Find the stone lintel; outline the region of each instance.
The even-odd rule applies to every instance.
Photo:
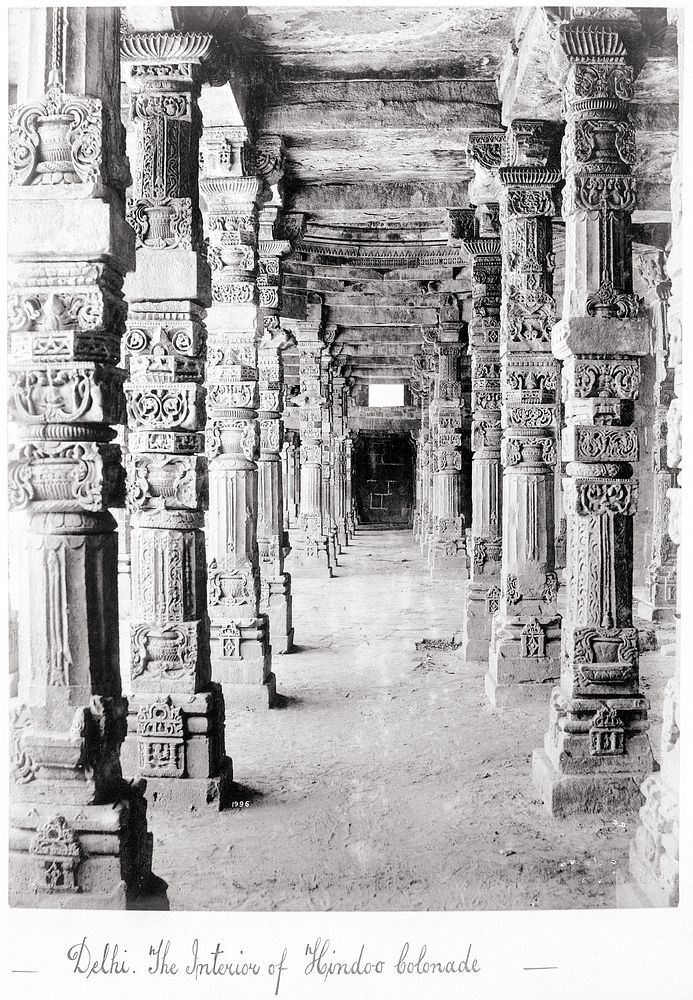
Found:
[[[211,304],[210,281],[210,270],[207,261],[199,254],[191,250],[174,249],[164,250],[141,248],[137,252],[137,266],[135,272],[127,276],[124,287],[125,294],[129,302],[135,304],[139,301],[191,300],[207,307]]]
[[[585,317],[574,317],[561,319],[552,329],[551,349],[555,357],[563,361],[573,355],[606,355],[647,356],[650,350],[650,331],[648,318],[644,316],[636,319],[624,320],[615,318]]]
[[[45,188],[53,197],[50,201],[38,195],[39,187],[10,188],[10,200],[8,208],[8,253],[17,261],[77,260],[86,261],[107,259],[122,274],[135,269],[135,243],[133,230],[125,221],[115,199],[91,196],[74,199],[55,198],[55,187]]]

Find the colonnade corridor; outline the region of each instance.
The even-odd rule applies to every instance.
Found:
[[[361,528],[342,554],[333,580],[293,578],[297,651],[274,659],[279,702],[272,712],[243,712],[227,715],[227,749],[236,762],[233,800],[250,804],[171,818],[153,809],[150,815],[157,875],[167,882],[171,909],[378,910],[552,908],[616,906],[615,887],[627,878],[628,846],[638,815],[617,813],[555,819],[546,816],[531,780],[529,760],[544,736],[546,707],[543,701],[506,711],[492,709],[484,694],[485,663],[465,663],[457,637],[462,621],[464,583],[431,580],[410,531]],[[660,706],[668,667],[660,653],[642,654],[642,675],[653,706]],[[660,717],[652,714],[653,742],[658,745]]]
[[[8,215],[10,849],[9,901],[19,908],[102,909],[389,911],[678,906],[681,619],[684,298],[681,127],[682,18],[675,8],[504,7],[368,8],[90,6],[14,9],[9,18]]]

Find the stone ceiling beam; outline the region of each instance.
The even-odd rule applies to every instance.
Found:
[[[366,129],[427,127],[433,129],[437,127],[469,129],[495,128],[500,124],[497,93],[494,80],[328,80],[304,82],[287,82],[281,87],[280,103],[269,103],[265,110],[264,127],[271,131],[292,133],[330,129]]]
[[[399,210],[414,209],[418,211],[427,208],[434,210],[449,206],[468,206],[467,180],[435,180],[431,178],[388,181],[365,180],[358,183],[335,182],[306,184],[297,189],[287,191],[286,207],[288,211],[301,212],[360,212],[364,210]]]

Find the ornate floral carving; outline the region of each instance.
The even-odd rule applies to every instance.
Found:
[[[109,181],[105,175],[104,114],[102,102],[97,99],[77,97],[64,93],[60,86],[52,86],[47,92],[43,100],[10,108],[9,131],[9,183],[17,185],[95,183]]]

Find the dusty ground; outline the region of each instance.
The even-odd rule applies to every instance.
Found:
[[[273,659],[283,703],[278,710],[228,719],[228,749],[234,763],[239,808],[176,819],[175,824],[153,815],[156,873],[167,882],[171,909],[408,910],[551,908],[614,906],[615,886],[626,877],[628,843],[637,818],[635,813],[555,821],[544,814],[528,774],[532,749],[541,744],[549,715],[545,705],[506,712],[492,711],[483,694],[484,664],[465,664],[459,650],[415,648],[423,636],[451,638],[461,630],[462,586],[430,582],[409,532],[379,532],[362,529],[342,557],[338,576],[331,581],[293,581],[297,653]],[[673,666],[673,658],[650,652],[642,657],[643,682],[653,704],[653,744],[657,753],[662,689]]]

